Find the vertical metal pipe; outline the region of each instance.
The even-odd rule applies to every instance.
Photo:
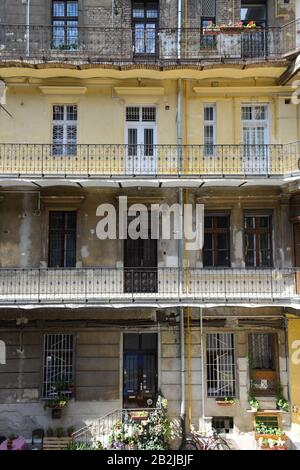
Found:
[[[112,16],[111,21],[111,25],[113,29],[114,26],[114,14],[115,4],[114,0],[112,0],[112,5],[111,14]]]
[[[27,0],[26,7],[26,55],[29,56],[30,54],[30,0]]]
[[[185,404],[186,400],[185,387],[185,343],[184,320],[184,311],[183,307],[180,307],[180,364],[181,386],[181,397],[180,414],[182,429],[182,434],[183,440],[185,437],[185,422],[186,408]]]
[[[205,431],[205,397],[204,378],[205,380],[204,371],[204,357],[203,336],[203,322],[202,307],[200,307],[200,344],[201,364],[201,410],[202,426],[202,430]]]
[[[181,57],[181,32],[182,14],[182,0],[178,0],[178,5],[177,30],[177,58],[180,59]]]

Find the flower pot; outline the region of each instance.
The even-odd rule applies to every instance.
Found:
[[[60,419],[62,415],[62,407],[55,407],[57,408],[52,408],[52,419]]]

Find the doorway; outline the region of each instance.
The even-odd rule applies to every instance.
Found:
[[[155,398],[158,388],[157,342],[158,343],[157,333],[125,333],[123,339],[123,408],[151,408],[155,407]]]

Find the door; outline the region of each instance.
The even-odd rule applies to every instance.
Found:
[[[268,34],[273,34],[267,28],[267,4],[266,0],[255,1],[251,0],[242,0],[241,5],[241,20],[246,27],[251,21],[255,21],[256,28],[247,28],[243,31],[241,44],[242,50],[242,57],[245,58],[266,57],[268,53],[268,41],[272,39]]]
[[[158,37],[158,15],[159,17],[158,1],[152,1],[143,1],[133,2],[132,15],[133,39],[134,51],[134,55],[139,56],[156,57],[158,49],[157,39]]]
[[[296,223],[295,225],[294,223],[294,259],[295,267],[300,268],[300,224]],[[300,271],[296,271],[296,293],[300,295]]]
[[[242,118],[243,140],[243,169],[245,174],[267,175],[270,171],[269,165],[268,146],[268,110],[266,105],[246,105],[242,107]]]
[[[151,106],[133,107],[131,106],[126,108],[126,136],[125,134],[127,152],[126,159],[126,174],[135,175],[154,175],[157,173],[156,140],[156,108]]]
[[[128,293],[154,293],[158,291],[157,258],[157,240],[151,240],[149,231],[148,239],[140,239],[135,240],[128,238],[125,242],[124,250],[125,254],[124,265],[124,291]]]
[[[48,262],[48,267],[75,267],[76,263],[76,222],[77,216],[76,211],[49,211],[49,239]]]
[[[157,381],[158,377],[157,370],[157,333],[124,333],[123,350],[123,406],[126,408],[134,408],[155,407],[155,397],[158,386]]]

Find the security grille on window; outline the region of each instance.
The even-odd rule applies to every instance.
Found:
[[[55,49],[62,49],[73,50],[77,49],[78,45],[78,1],[62,0],[58,1],[53,1],[52,6],[52,20],[53,32],[52,47]]]
[[[226,396],[235,397],[236,372],[235,367],[234,342],[234,335],[231,333],[209,333],[206,338],[207,375],[207,391],[208,397],[224,397]]]
[[[216,0],[202,0],[202,4],[201,15],[205,17],[215,17],[216,15]]]
[[[272,267],[272,219],[271,215],[255,214],[248,214],[244,216],[245,244],[245,263],[247,267]]]
[[[53,106],[52,140],[53,147],[52,150],[52,154],[55,156],[72,156],[76,155],[77,133],[77,105],[62,105],[58,104]]]
[[[268,150],[267,146],[268,142],[268,107],[265,105],[242,105],[242,112],[243,141],[244,147],[244,171],[248,173],[265,174],[268,170]]]
[[[204,108],[204,156],[214,156],[215,152],[216,137],[216,133],[215,106],[213,105],[205,105]]]
[[[277,344],[278,338],[276,333],[254,333],[249,335],[249,349],[250,365],[251,369],[250,374],[252,381],[252,386],[255,392],[256,393],[262,395],[267,394],[267,395],[276,393],[277,383],[277,369],[278,359]]]
[[[69,388],[74,379],[74,369],[73,365],[74,359],[74,337],[70,334],[46,334],[44,337],[44,353],[43,362],[44,366],[43,371],[43,398],[54,398],[58,396],[69,396],[71,393]]]
[[[226,434],[233,433],[234,423],[234,421],[232,417],[224,416],[217,416],[212,418],[212,428],[219,434]]]
[[[230,215],[222,213],[214,213],[206,212],[204,218],[204,235],[203,258],[203,267],[226,267],[230,266]]]

